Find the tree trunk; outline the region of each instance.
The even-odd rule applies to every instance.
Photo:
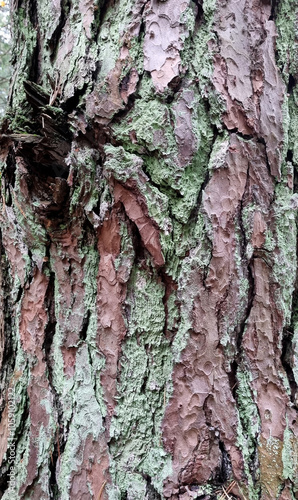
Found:
[[[158,0],[15,0],[12,7],[13,38],[12,62],[14,67],[9,106],[0,137],[2,170],[0,336],[1,398],[0,451],[2,499],[116,500],[201,499],[298,499],[297,385],[298,379],[298,286],[296,278],[296,221],[298,178],[298,53],[297,49],[298,15],[296,0]]]

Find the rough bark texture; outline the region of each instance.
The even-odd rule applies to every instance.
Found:
[[[2,196],[1,224],[0,385],[0,498],[9,500],[9,451],[8,390],[15,392],[16,499],[174,500],[199,499],[286,500],[298,498],[297,386],[298,382],[298,283],[296,277],[296,220],[298,180],[298,16],[296,0],[88,0],[19,0],[12,3],[14,71],[9,110],[1,134]]]

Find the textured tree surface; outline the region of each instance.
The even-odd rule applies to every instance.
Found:
[[[8,394],[15,393],[16,499],[175,500],[200,499],[287,500],[298,498],[297,386],[298,382],[298,293],[296,243],[296,211],[298,207],[298,79],[298,13],[296,0],[76,0],[17,0],[12,7],[14,73],[8,111],[1,130],[1,199],[0,390],[0,498],[10,500]]]

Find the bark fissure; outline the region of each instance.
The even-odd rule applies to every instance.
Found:
[[[53,391],[53,360],[51,354],[52,345],[54,336],[55,336],[57,320],[55,314],[55,294],[54,290],[55,282],[55,273],[51,272],[47,292],[45,299],[45,305],[47,312],[48,316],[48,320],[47,325],[45,329],[45,333],[44,342],[42,347],[44,351],[46,366],[47,364],[48,375],[48,379]]]
[[[297,402],[298,387],[293,371],[293,344],[292,342],[293,332],[291,332],[287,329],[284,329],[282,341],[282,350],[281,361],[286,373],[288,379],[291,397],[291,401],[295,409],[298,410],[298,400]]]
[[[11,285],[10,280],[10,272],[9,265],[4,246],[2,242],[2,233],[0,230],[0,312],[0,371],[1,375],[0,380],[1,395],[0,400],[0,418],[5,407],[5,400],[4,395],[14,371],[15,365],[15,352],[13,342],[13,337],[12,333],[14,328],[14,319],[12,313],[13,308],[10,293],[10,289]]]
[[[59,17],[56,28],[51,35],[50,39],[47,41],[48,45],[51,50],[50,59],[52,63],[54,62],[56,55],[57,50],[62,33],[66,23],[68,14],[70,10],[71,4],[70,0],[62,0],[60,4],[61,6]]]

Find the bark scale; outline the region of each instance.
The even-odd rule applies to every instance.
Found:
[[[298,323],[296,233],[298,147],[297,90],[298,69],[297,44],[298,14],[293,0],[274,2],[255,0],[188,0],[50,1],[20,0],[12,5],[14,41],[13,58],[14,69],[9,108],[1,136],[1,316],[0,320],[1,414],[0,431],[1,497],[27,499],[208,499],[221,498],[290,500],[298,497],[297,389]]]

